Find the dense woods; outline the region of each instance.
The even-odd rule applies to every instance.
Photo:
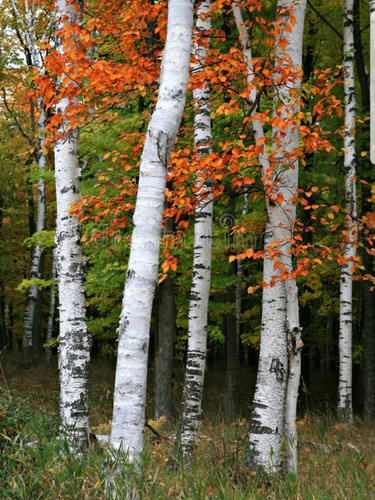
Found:
[[[74,496],[100,498],[177,498],[176,489],[167,493],[157,471],[150,485],[144,475],[157,466],[147,457],[152,435],[163,451],[152,452],[174,478],[190,467],[197,467],[196,484],[184,479],[180,498],[256,498],[264,492],[274,498],[317,498],[306,485],[306,429],[320,433],[312,418],[317,412],[344,433],[348,448],[359,454],[361,489],[342,489],[343,496],[366,491],[375,463],[354,441],[375,418],[374,168],[370,160],[370,67],[370,16],[375,10],[374,1],[258,0],[162,0],[157,2],[82,0],[32,1],[3,0],[1,17],[0,174],[0,414],[3,418],[0,447],[6,470],[13,452],[31,453],[35,446],[52,446],[35,431],[26,431],[28,409],[16,426],[12,419],[22,406],[17,397],[34,397],[32,389],[13,392],[12,380],[46,380],[46,392],[59,379],[59,409],[50,430],[57,442],[51,456],[62,451],[79,468],[89,456],[93,486],[77,486]],[[216,422],[216,437],[227,432],[235,451],[223,450],[223,470],[232,471],[219,488],[207,457],[207,422]],[[42,485],[31,481],[25,487],[4,472],[3,498],[43,498]],[[46,396],[46,412],[51,412],[55,395]],[[314,443],[315,450],[336,454],[334,441],[326,451]],[[92,401],[98,390],[101,395],[94,411]],[[95,413],[100,406],[107,407],[101,418]],[[37,420],[48,418],[37,409]]]

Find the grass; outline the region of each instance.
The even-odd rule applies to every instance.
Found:
[[[315,412],[307,415],[298,422],[299,436],[299,474],[262,480],[256,472],[245,467],[242,461],[247,447],[247,419],[240,419],[230,425],[207,410],[201,425],[201,436],[196,464],[184,469],[171,467],[170,458],[174,443],[175,428],[162,421],[154,423],[161,437],[157,437],[149,429],[145,429],[145,448],[140,475],[134,481],[140,499],[220,499],[224,500],[291,499],[375,499],[375,430],[356,420],[352,428],[336,422],[331,414]],[[84,457],[78,458],[70,453],[65,442],[58,439],[57,390],[54,367],[40,369],[44,374],[34,378],[31,371],[14,374],[6,381],[10,389],[0,386],[0,499],[105,499],[104,484],[111,471],[113,460],[108,450],[93,444]],[[105,365],[95,367],[93,374],[100,383],[92,393],[91,404],[93,431],[102,433],[109,430],[112,407],[111,395],[112,371]],[[125,474],[118,482],[118,488],[124,492],[135,476]],[[35,441],[31,447],[26,444],[30,441]]]

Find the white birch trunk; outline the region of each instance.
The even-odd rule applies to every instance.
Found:
[[[181,442],[183,458],[189,460],[193,460],[198,442],[206,357],[207,339],[208,306],[210,289],[211,274],[213,199],[210,179],[204,179],[206,173],[202,170],[197,172],[196,179],[196,187],[200,187],[197,194],[199,202],[195,210],[193,264],[193,269],[188,318],[188,346],[184,388],[178,438]],[[208,83],[204,81],[202,87],[193,89],[193,96],[195,101],[194,130],[195,145],[201,158],[210,153],[212,140],[210,110],[210,89]],[[203,34],[211,28],[211,0],[203,0],[198,7],[197,13],[196,30]],[[208,40],[203,44],[197,44],[194,49],[196,61],[194,68],[195,75],[202,72],[207,55]]]
[[[69,213],[73,203],[80,199],[78,152],[79,129],[69,130],[69,124],[64,117],[57,133],[65,135],[55,143],[55,173],[57,206],[56,253],[57,279],[59,295],[59,323],[60,327],[59,342],[60,402],[60,412],[62,428],[68,432],[67,436],[72,447],[82,451],[88,444],[88,373],[91,343],[91,337],[86,324],[85,296],[81,236],[81,225],[76,216]],[[60,29],[64,24],[68,30],[70,24],[79,23],[82,17],[82,11],[77,11],[76,6],[64,0],[57,0],[57,15]],[[69,99],[63,96],[57,104],[56,111],[62,118],[69,107],[74,107],[78,102],[78,98]],[[56,44],[60,54],[64,56],[64,47],[58,38]],[[62,90],[64,74],[58,83]]]
[[[32,353],[33,349],[32,340],[32,334],[34,319],[34,315],[39,293],[39,286],[35,284],[30,286],[27,297],[24,315],[23,334],[23,339],[22,343],[23,351],[23,363],[25,366],[32,365]],[[43,174],[46,164],[46,159],[42,148],[45,136],[45,128],[46,124],[45,115],[41,99],[37,99],[37,108],[39,112],[38,125],[38,166],[40,174]],[[37,215],[36,232],[45,230],[46,214],[45,189],[45,182],[42,176],[38,180]],[[41,246],[37,243],[32,252],[30,275],[30,279],[39,278],[44,278],[40,273],[40,265],[43,254]]]
[[[285,281],[287,304],[287,337],[288,371],[285,411],[285,423],[286,469],[291,472],[297,473],[297,432],[296,425],[298,392],[300,383],[301,365],[301,351],[303,346],[299,318],[298,289],[295,278],[290,278]],[[285,22],[288,23],[289,14],[292,13],[296,19],[291,31],[282,32],[281,37],[287,38],[288,43],[284,51],[277,46],[276,55],[282,68],[284,64],[288,68],[292,67],[292,74],[286,83],[278,86],[278,95],[284,106],[280,117],[287,121],[289,112],[294,117],[300,111],[300,107],[296,101],[290,94],[291,87],[299,91],[302,77],[301,70],[302,60],[304,23],[306,8],[306,0],[279,0],[278,5],[278,12],[283,12],[284,9],[293,9],[285,14],[279,14],[280,20],[285,16]],[[280,138],[284,157],[279,159],[285,170],[282,174],[282,183],[287,189],[283,193],[285,201],[280,207],[287,213],[288,220],[286,228],[289,238],[293,236],[294,221],[296,217],[296,208],[295,201],[298,185],[298,158],[289,161],[287,156],[299,147],[299,130],[297,126],[288,128],[285,138]],[[282,256],[282,261],[288,271],[293,272],[292,258],[289,240],[284,241]]]
[[[252,466],[267,473],[280,470],[282,465],[281,444],[283,430],[287,367],[286,322],[286,302],[284,282],[276,281],[276,286],[263,288],[261,341],[257,379],[251,414],[249,437],[249,455],[245,460]],[[254,106],[257,98],[257,90],[253,84],[254,76],[251,47],[251,42],[238,5],[233,2],[232,7],[242,46],[247,69],[247,79],[250,103]],[[264,249],[268,248],[272,241],[278,240],[273,233],[273,227],[277,218],[276,205],[272,205],[266,200],[268,214],[264,245]],[[274,270],[274,264],[266,251],[263,266],[263,281],[269,285],[273,276],[278,276],[279,272]],[[252,125],[256,142],[265,137],[262,124],[254,116],[255,108],[252,112]],[[265,177],[270,164],[265,145],[263,151],[258,157]]]
[[[55,308],[56,296],[55,287],[55,283],[52,283],[50,290],[50,302],[48,318],[47,324],[46,339],[47,344],[52,340],[53,327]],[[57,250],[53,249],[52,254],[52,268],[51,277],[54,281],[56,278],[56,251]],[[52,349],[49,345],[45,349],[46,363],[50,365],[52,354]]]
[[[290,252],[290,239],[292,235],[296,211],[294,198],[298,188],[298,160],[288,160],[288,154],[298,147],[298,127],[288,127],[285,137],[280,138],[280,145],[273,148],[278,151],[275,173],[270,177],[266,175],[269,164],[266,147],[259,159],[262,166],[265,189],[270,182],[275,184],[270,195],[282,194],[284,201],[279,204],[270,199],[266,200],[268,217],[266,230],[264,268],[264,282],[269,284],[272,278],[276,276],[276,285],[263,289],[262,328],[258,374],[251,419],[249,439],[250,443],[250,464],[268,473],[281,470],[282,464],[281,446],[284,422],[284,404],[285,406],[285,429],[287,469],[297,471],[297,438],[295,425],[298,390],[300,375],[300,352],[302,345],[298,309],[298,292],[295,279],[288,279],[285,283],[278,280],[279,270],[274,270],[274,263],[267,248],[271,243],[276,245],[281,254],[277,259],[290,273],[293,269]],[[277,22],[281,27],[287,22],[292,8],[297,21],[290,33],[282,29],[279,36],[288,39],[289,43],[283,51],[276,42],[275,68],[290,67],[294,62],[294,72],[285,84],[277,84],[276,105],[283,104],[280,118],[288,120],[288,113],[296,114],[299,109],[289,93],[290,88],[300,86],[297,66],[301,66],[304,17],[307,0],[296,1],[284,0],[277,3]],[[243,49],[248,72],[247,77],[251,104],[256,101],[256,90],[253,84],[253,72],[251,49],[251,43],[238,6],[233,3],[233,10]],[[252,112],[253,131],[257,142],[264,137],[263,128]],[[278,135],[278,129],[273,129],[274,136]],[[282,181],[278,185],[275,181],[281,177]]]
[[[39,114],[37,122],[37,132],[38,136],[37,141],[38,166],[41,176],[38,180],[37,215],[36,231],[41,231],[45,230],[46,213],[45,192],[45,182],[42,176],[46,165],[46,159],[43,150],[43,144],[45,136],[46,121],[42,98],[38,98],[36,102],[36,107]],[[34,15],[34,4],[31,10],[28,1],[25,0],[25,18],[23,19],[19,10],[16,2],[12,0],[12,6],[17,22],[25,37],[26,45],[30,55],[31,63],[32,67],[37,70],[38,75],[43,73],[43,55],[37,39],[36,30],[37,30],[36,21]],[[39,293],[39,289],[38,285],[32,285],[29,289],[25,306],[22,343],[23,357],[23,365],[28,366],[33,365],[33,355],[32,334],[34,319],[34,315]],[[41,247],[37,243],[32,252],[30,272],[30,279],[39,278],[43,277],[40,273],[40,265],[43,254]],[[50,22],[40,41],[44,42],[54,18],[51,14]]]
[[[237,263],[237,275],[239,279],[238,283],[236,285],[236,332],[238,344],[240,342],[241,326],[242,306],[243,286],[242,282],[243,274],[243,260],[238,258]],[[242,211],[242,216],[247,215],[249,203],[249,189],[244,185],[244,199]]]
[[[143,449],[143,431],[145,416],[147,366],[150,323],[154,291],[158,274],[159,251],[166,179],[170,155],[179,127],[186,99],[192,36],[193,5],[191,0],[169,0],[167,38],[163,56],[159,93],[157,103],[148,127],[140,168],[139,184],[134,219],[131,250],[126,278],[122,310],[119,327],[119,341],[114,400],[111,440],[112,446],[117,450],[120,446],[127,453],[129,462],[138,461]]]
[[[338,411],[340,418],[349,423],[353,420],[352,398],[352,276],[353,260],[356,255],[357,237],[357,212],[355,175],[356,177],[355,137],[356,101],[355,91],[354,66],[353,4],[353,0],[345,0],[343,20],[344,27],[343,34],[343,56],[345,119],[344,154],[344,161],[343,170],[345,178],[345,200],[347,217],[346,222],[347,240],[345,245],[344,256],[346,263],[342,266],[340,276],[340,320],[339,343],[339,368]]]

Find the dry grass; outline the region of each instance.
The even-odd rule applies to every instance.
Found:
[[[162,420],[150,423],[160,433],[158,438],[150,429],[145,429],[145,451],[141,476],[136,480],[140,498],[148,499],[247,499],[299,499],[375,499],[375,428],[365,425],[357,418],[352,428],[336,422],[332,412],[311,412],[298,422],[299,440],[299,476],[274,477],[265,481],[254,471],[244,467],[243,460],[247,445],[248,418],[242,418],[230,424],[225,423],[217,409],[220,396],[214,374],[210,375],[207,392],[213,383],[214,389],[206,401],[204,417],[202,421],[197,463],[184,469],[171,467],[171,453],[174,445],[175,427]],[[46,423],[38,424],[57,412],[58,400],[58,377],[56,364],[46,368],[42,363],[33,370],[25,371],[19,368],[19,359],[14,355],[1,360],[8,386],[18,397],[27,398],[36,420],[33,425],[39,444],[38,452],[24,449],[18,444],[7,443],[6,454],[2,454],[3,468],[3,489],[0,493],[0,498],[50,498],[53,490],[53,498],[104,498],[104,483],[107,472],[102,466],[107,452],[96,447],[91,450],[84,461],[62,455],[60,447],[49,438],[42,437]],[[94,431],[101,434],[109,432],[112,407],[112,396],[115,368],[109,361],[93,359],[90,377],[91,420]],[[31,430],[19,429],[20,434]],[[0,385],[5,385],[2,379]]]

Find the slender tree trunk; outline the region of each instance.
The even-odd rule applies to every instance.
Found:
[[[363,414],[365,422],[372,422],[375,416],[375,330],[374,326],[375,310],[375,295],[366,280],[363,284],[362,307],[363,355]],[[361,96],[362,110],[365,116],[370,115],[370,76],[366,68],[366,63],[363,52],[362,33],[360,22],[360,0],[354,0],[353,12],[354,22],[354,31],[355,59],[358,78],[361,90]],[[361,177],[365,179],[370,185],[362,185],[362,214],[372,211],[371,194],[371,186],[374,182],[373,168],[368,158],[363,158],[362,162],[363,168]],[[372,235],[365,229],[362,252],[363,258],[363,275],[372,274],[374,259],[370,252],[371,248],[368,242],[368,237]],[[365,151],[370,149],[369,130],[369,122],[362,124],[362,132],[358,135],[364,137],[361,149]],[[373,2],[373,11],[375,16],[375,2]]]
[[[85,296],[81,236],[81,225],[76,216],[69,213],[72,204],[80,198],[78,152],[78,129],[69,130],[69,123],[64,115],[68,109],[77,105],[78,99],[61,96],[56,110],[62,119],[58,132],[62,137],[55,143],[55,171],[57,207],[56,254],[57,279],[59,295],[59,323],[60,327],[59,342],[60,402],[60,412],[62,428],[68,432],[68,439],[73,448],[83,450],[88,444],[89,429],[88,412],[88,373],[91,343],[91,337],[86,324]],[[74,25],[81,22],[83,4],[78,11],[75,4],[62,0],[57,0],[58,28],[69,30],[69,25]],[[58,37],[55,43],[61,56],[64,57],[64,51],[69,50]],[[66,83],[62,74],[58,85],[62,96]]]
[[[23,340],[22,344],[23,350],[23,366],[33,366],[33,331],[36,309],[39,293],[39,286],[36,284],[30,286],[27,297],[24,315],[23,336]],[[42,147],[43,146],[45,125],[45,114],[43,109],[41,100],[38,98],[38,106],[40,114],[38,121],[38,166],[41,173],[44,173],[46,162]],[[42,177],[38,181],[38,192],[37,215],[36,231],[41,231],[45,230],[46,211],[45,196],[45,183]],[[30,279],[43,278],[43,252],[41,246],[37,244],[34,248],[32,252],[30,275]],[[38,334],[40,339],[40,328]]]
[[[285,408],[285,427],[286,469],[290,472],[297,473],[298,464],[297,459],[297,430],[296,426],[298,394],[301,374],[301,351],[303,346],[299,314],[298,289],[295,277],[290,277],[285,281],[287,308],[287,316],[286,321],[287,337],[288,373]],[[302,78],[301,70],[302,64],[304,26],[306,7],[306,0],[282,0],[278,2],[279,15],[282,20],[284,9],[291,9],[284,21],[281,20],[280,24],[288,24],[290,13],[295,17],[295,22],[292,26],[291,32],[282,33],[281,37],[286,36],[288,43],[285,50],[281,50],[278,43],[276,51],[277,64],[292,69],[292,73],[283,86],[279,84],[277,92],[284,107],[279,118],[289,121],[288,114],[296,116],[300,109],[298,99],[291,97],[290,90],[292,88],[299,90]],[[283,165],[287,164],[287,169],[282,173],[283,181],[287,189],[282,193],[285,201],[280,207],[288,213],[288,221],[285,228],[293,237],[294,223],[296,216],[296,207],[295,202],[298,186],[298,157],[293,157],[294,152],[298,150],[299,141],[298,117],[295,124],[281,141],[284,157],[278,159]],[[282,261],[289,273],[293,272],[292,255],[290,251],[290,243],[288,239],[284,239],[282,255]]]
[[[236,311],[227,312],[224,317],[226,341],[226,376],[224,394],[224,408],[226,418],[232,420],[239,416],[240,408],[240,381],[239,358],[239,338]],[[237,291],[237,286],[233,284],[226,288],[225,301],[228,307],[236,307]],[[229,214],[235,219],[236,205],[236,198],[232,195],[230,198],[228,205]],[[229,266],[228,278],[233,278],[236,274],[236,261],[232,261]],[[233,246],[233,236],[231,232],[232,227],[228,227],[227,240]]]
[[[1,285],[0,306],[0,352],[2,352],[4,348],[8,347],[9,343],[8,338],[7,328],[5,314],[6,307],[5,306],[4,288]]]
[[[266,285],[263,291],[262,326],[258,374],[251,417],[249,438],[250,444],[249,462],[255,467],[267,473],[281,470],[282,464],[281,446],[284,426],[284,408],[286,405],[285,418],[285,428],[287,445],[286,456],[288,469],[296,471],[297,464],[296,455],[297,438],[295,424],[296,407],[300,374],[300,351],[302,346],[298,313],[298,292],[295,280],[289,277],[286,282],[280,281],[280,266],[289,272],[293,270],[290,251],[290,239],[294,224],[295,214],[295,197],[298,184],[298,160],[294,153],[298,148],[298,126],[290,126],[284,135],[280,135],[279,130],[274,128],[274,138],[278,137],[277,155],[275,155],[273,169],[269,170],[270,164],[265,147],[259,158],[262,168],[267,197],[266,201],[268,218],[266,227],[264,269],[264,281]],[[288,38],[288,45],[283,51],[280,44],[276,43],[275,66],[277,73],[282,73],[285,68],[290,72],[285,84],[277,83],[277,94],[282,106],[278,111],[286,122],[298,112],[298,105],[290,95],[290,88],[299,86],[300,77],[299,71],[302,61],[302,43],[304,19],[306,4],[305,0],[298,2],[284,0],[277,3],[277,24],[280,28],[278,37]],[[252,64],[251,43],[238,6],[234,2],[233,10],[242,45],[248,71],[247,78],[249,89],[250,102],[256,103],[257,94],[253,84],[254,72]],[[265,141],[263,127],[252,111],[252,124],[257,144]],[[288,21],[292,11],[297,20],[290,30],[284,30],[284,26]],[[271,244],[279,250],[281,255],[274,260]],[[277,195],[281,195],[281,201],[275,202]],[[282,183],[276,181],[281,177]],[[272,280],[275,285],[270,287]]]
[[[243,279],[243,260],[238,258],[237,263],[237,271],[238,281],[236,285],[236,334],[238,339],[238,343],[240,343],[241,329],[242,304],[243,288],[242,277]],[[249,201],[249,192],[248,188],[244,185],[244,199],[242,211],[242,216],[246,215],[248,211]]]
[[[128,455],[127,461],[131,462],[139,460],[143,449],[143,430],[145,418],[146,388],[149,334],[153,297],[157,279],[161,230],[167,172],[170,155],[179,127],[186,99],[192,34],[193,6],[191,0],[169,0],[167,38],[163,56],[158,99],[148,127],[140,168],[140,177],[135,211],[133,220],[134,225],[119,328],[119,340],[115,387],[111,440],[112,446],[117,449],[121,446]]]
[[[155,383],[154,419],[157,420],[164,415],[170,422],[174,415],[173,396],[173,365],[174,343],[176,327],[176,310],[174,301],[173,282],[171,277],[168,273],[166,277],[160,284],[158,293],[159,297],[158,338],[158,344]]]
[[[53,333],[53,329],[55,308],[56,296],[55,287],[55,283],[52,283],[50,290],[50,302],[48,318],[46,336],[46,342],[47,344],[51,341]],[[56,250],[54,249],[52,253],[52,264],[51,279],[56,280]],[[52,356],[52,349],[50,345],[45,348],[46,363],[50,364]]]
[[[37,283],[30,286],[27,297],[24,314],[22,346],[23,354],[23,365],[29,367],[33,365],[33,350],[36,351],[40,349],[41,342],[40,337],[41,333],[40,320],[38,324],[38,318],[41,314],[41,295]],[[45,113],[43,106],[43,98],[37,98],[36,103],[36,107],[39,114],[36,128],[35,123],[35,110],[34,101],[30,100],[32,130],[31,131],[32,136],[36,131],[38,135],[37,143],[38,145],[38,167],[41,175],[38,181],[37,216],[36,231],[41,231],[45,230],[46,211],[45,194],[45,183],[43,176],[46,164],[46,159],[43,150],[43,145],[45,137],[46,120]],[[43,57],[40,46],[36,37],[36,33],[37,29],[34,9],[34,5],[30,8],[28,0],[24,1],[25,13],[25,17],[23,18],[19,10],[16,1],[12,0],[12,6],[16,21],[20,26],[23,31],[25,38],[25,48],[27,55],[27,63],[40,74],[43,72]],[[43,252],[41,247],[38,243],[33,249],[31,258],[30,279],[43,278]],[[40,41],[43,43],[47,33],[45,31]]]
[[[354,260],[356,256],[357,238],[358,231],[357,220],[356,186],[355,131],[356,105],[354,70],[353,0],[345,0],[344,9],[344,33],[343,56],[343,69],[345,82],[344,89],[345,115],[344,158],[343,168],[345,179],[345,200],[347,217],[346,222],[347,239],[344,252],[345,264],[341,267],[340,284],[340,321],[339,344],[339,388],[338,413],[342,420],[351,423],[353,418],[352,397],[352,280]]]
[[[363,322],[363,345],[364,349],[363,364],[363,410],[364,420],[369,423],[373,421],[375,417],[375,333],[374,320],[375,308],[374,291],[371,290],[367,281],[363,286],[362,314]],[[370,274],[372,271],[373,257],[366,252],[367,244],[364,248],[363,264],[365,268],[371,269]]]
[[[202,408],[202,396],[204,380],[206,358],[207,338],[208,304],[210,292],[212,237],[213,198],[210,179],[205,179],[205,169],[197,170],[196,181],[197,195],[199,202],[195,210],[193,264],[193,272],[190,297],[188,323],[188,348],[182,406],[177,439],[181,439],[182,454],[185,460],[194,461],[199,433],[199,424]],[[211,152],[212,135],[211,130],[210,107],[210,90],[208,83],[204,80],[201,88],[194,88],[193,93],[195,102],[194,129],[195,146],[202,159]],[[211,26],[211,0],[203,0],[199,5],[197,13],[196,30],[204,34]],[[207,52],[208,38],[196,45],[194,50],[196,61],[194,68],[196,75],[202,71]]]
[[[9,349],[11,352],[13,348],[13,330],[14,324],[13,305],[9,302],[8,309],[8,322],[7,331],[8,337],[7,337]]]

